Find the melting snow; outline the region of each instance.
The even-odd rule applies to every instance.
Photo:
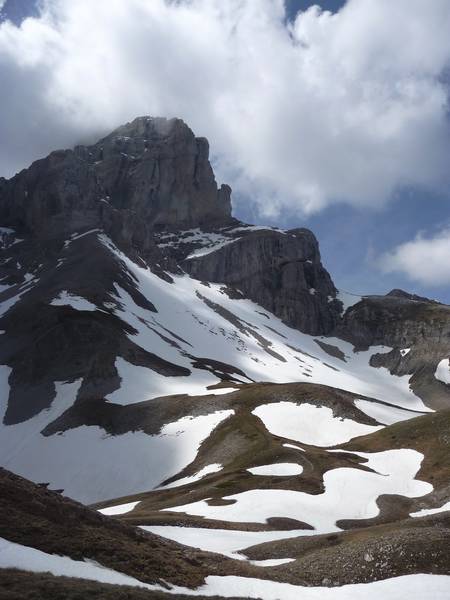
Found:
[[[424,516],[436,514],[447,511],[450,511],[450,501],[445,504],[439,508],[429,509],[423,509],[416,512],[411,513],[410,516],[413,517],[422,517]]]
[[[320,407],[306,403],[299,405],[285,401],[262,405],[253,410],[253,414],[260,418],[266,427],[272,434],[315,446],[326,447],[344,443],[355,437],[365,435],[381,429],[381,426],[371,426],[358,423],[350,419],[334,417],[331,409],[327,407]]]
[[[106,508],[100,509],[97,511],[105,515],[110,515],[108,516],[115,515],[124,514],[132,511],[140,502],[140,501],[133,502],[112,506]]]
[[[353,404],[364,413],[379,422],[385,425],[389,425],[420,416],[423,413],[410,411],[396,407],[387,405],[373,401],[370,401],[362,399],[356,399]]]
[[[307,535],[312,532],[305,530],[260,531],[258,532],[202,528],[174,526],[141,526],[142,529],[167,538],[176,542],[210,552],[216,552],[235,559],[242,560],[246,559],[242,552],[246,548],[267,542],[293,538],[303,535]]]
[[[264,600],[324,600],[395,600],[406,598],[410,600],[423,600],[428,597],[437,600],[448,600],[448,592],[450,584],[450,576],[417,574],[393,578],[367,584],[355,584],[334,588],[299,586],[267,580],[234,576],[208,576],[204,585],[194,590],[175,586],[168,589],[157,585],[147,584],[125,574],[112,570],[90,561],[77,561],[68,557],[49,554],[33,548],[16,544],[0,537],[0,568],[16,568],[39,573],[49,572],[56,576],[72,577],[119,585],[125,585],[174,594],[251,598],[260,598]]]
[[[306,451],[302,448],[296,445],[290,444],[288,443],[284,443],[283,446],[287,448],[295,449],[300,451],[304,452]]]
[[[336,338],[326,338],[326,342],[337,346],[348,356],[347,364],[329,355],[316,345],[315,338],[288,327],[279,319],[262,311],[261,307],[249,300],[230,299],[222,290],[222,286],[213,284],[206,285],[187,276],[173,276],[173,283],[166,282],[149,270],[138,266],[117,249],[105,235],[100,237],[136,281],[139,291],[155,305],[157,314],[139,307],[124,290],[117,289],[119,306],[115,313],[136,330],[137,334],[130,337],[140,346],[171,362],[191,369],[191,381],[205,386],[205,371],[194,367],[188,354],[205,357],[231,365],[242,370],[248,379],[237,376],[242,381],[271,381],[279,383],[302,381],[325,384],[383,400],[388,393],[393,404],[419,410],[427,410],[423,403],[409,388],[409,376],[400,377],[392,376],[387,369],[370,367],[369,360],[374,353],[391,351],[386,347],[372,347],[368,351],[355,353],[352,345]],[[210,384],[219,380],[210,374]],[[176,338],[169,333],[176,326]]]
[[[84,579],[113,584],[135,586],[161,590],[160,586],[151,585],[143,583],[134,578],[102,566],[91,561],[77,561],[65,556],[46,553],[31,547],[20,545],[9,541],[0,537],[0,568],[16,568],[34,572],[49,572],[56,576],[74,577]]]
[[[295,463],[275,463],[273,464],[265,465],[251,468],[247,469],[251,474],[265,476],[292,476],[301,474],[303,471],[303,467]]]
[[[201,372],[194,378],[190,376],[170,377],[164,376],[149,368],[130,364],[121,357],[117,357],[115,363],[121,382],[120,388],[108,395],[106,399],[115,404],[128,405],[163,396],[180,394],[197,395],[222,395],[236,390],[232,388],[218,388],[210,390],[206,387],[217,383],[217,378],[206,371]]]
[[[98,310],[97,306],[83,298],[75,295],[73,295],[66,291],[62,291],[56,298],[52,300],[50,304],[54,306],[70,306],[76,310],[83,311],[93,311]]]
[[[210,576],[206,578],[206,584],[190,594],[200,594],[211,596],[235,597],[268,600],[405,600],[423,600],[427,599],[438,600],[449,600],[450,576],[438,575],[415,574],[393,578],[365,584],[354,584],[331,588],[323,587],[306,587],[260,579],[232,576]]]
[[[201,501],[165,510],[236,522],[265,522],[272,517],[292,518],[312,525],[318,533],[325,533],[339,530],[335,522],[345,519],[368,519],[379,515],[379,509],[376,502],[380,494],[397,494],[409,497],[419,497],[431,492],[433,488],[432,484],[414,479],[424,456],[415,450],[401,449],[374,453],[355,453],[367,459],[366,466],[374,472],[351,468],[339,468],[328,471],[324,474],[324,483],[325,491],[321,494],[315,495],[297,491],[269,489],[256,489],[225,497],[226,500],[235,500],[233,504],[221,506],[208,505],[207,501]]]
[[[436,369],[435,374],[435,378],[440,381],[446,384],[450,384],[450,359],[447,358],[440,361]]]
[[[264,567],[268,567],[277,566],[295,561],[297,559],[285,558],[283,559],[273,559],[257,560],[253,560],[249,561],[249,563],[255,566]]]
[[[198,481],[207,475],[213,473],[219,472],[224,467],[219,463],[212,463],[214,464],[207,465],[194,475],[185,477],[177,480],[161,487],[161,489],[165,489],[170,488],[177,487],[188,484]]]

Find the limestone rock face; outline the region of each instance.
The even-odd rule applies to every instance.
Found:
[[[398,290],[395,290],[385,296],[367,297],[346,311],[336,329],[335,335],[351,342],[357,350],[366,350],[371,346],[384,345],[393,350],[373,355],[371,361],[372,367],[386,367],[391,373],[399,376],[411,375],[410,386],[421,398],[426,398],[428,405],[436,409],[448,407],[448,391],[445,384],[435,378],[436,365],[445,357],[450,355],[450,306],[445,305]]]
[[[230,187],[225,185],[218,189],[209,160],[209,144],[205,138],[196,138],[190,129],[179,119],[168,120],[143,117],[119,128],[87,150],[87,159],[94,165],[96,176],[109,203],[116,209],[129,209],[137,213],[148,225],[157,230],[184,229],[226,224],[231,218]]]
[[[402,348],[407,348],[414,344],[445,345],[450,344],[450,307],[435,302],[423,300],[413,300],[407,297],[388,294],[384,296],[369,296],[346,311],[336,333],[341,337],[350,341],[359,349],[365,349],[373,345],[383,345]]]
[[[218,189],[210,163],[208,142],[203,138],[196,138],[184,122],[178,119],[169,120],[140,117],[116,130],[93,146],[78,146],[73,150],[55,151],[8,181],[0,180],[0,218],[3,225],[30,232],[39,237],[56,237],[88,227],[113,226],[129,243],[134,234],[129,231],[129,222],[140,223],[140,239],[145,240],[153,230],[190,228],[223,225],[231,221],[230,187],[224,185]]]
[[[308,229],[297,229],[285,232],[267,229],[262,229],[249,232],[245,235],[211,253],[186,260],[182,263],[184,269],[196,278],[207,281],[224,283],[241,291],[243,295],[255,301],[293,327],[314,335],[328,334],[335,326],[340,315],[340,303],[335,299],[336,290],[328,273],[322,265],[317,239]]]

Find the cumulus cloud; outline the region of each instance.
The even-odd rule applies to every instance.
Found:
[[[425,285],[440,286],[450,284],[450,226],[431,237],[424,237],[421,233],[413,240],[402,244],[383,256],[380,262],[381,269],[386,273],[401,272],[411,280]]]
[[[283,0],[95,0],[44,0],[42,17],[25,20],[19,29],[10,23],[0,25],[0,77],[2,84],[0,174],[9,175],[54,148],[89,140],[140,114],[182,117],[197,134],[209,137],[218,177],[255,203],[265,215],[287,209],[311,214],[335,202],[346,202],[356,206],[381,206],[401,185],[439,186],[446,182],[450,144],[447,110],[448,92],[442,76],[450,61],[450,5],[448,0],[351,0],[335,15],[313,6],[288,25]]]

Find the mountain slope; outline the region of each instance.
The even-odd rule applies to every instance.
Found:
[[[450,580],[447,548],[450,534],[448,517],[439,515],[400,522],[392,528],[380,527],[371,532],[372,546],[363,546],[366,551],[361,562],[354,562],[351,574],[347,562],[353,560],[359,544],[364,543],[364,533],[298,538],[283,541],[283,546],[277,550],[277,541],[249,548],[246,552],[251,556],[265,556],[275,550],[280,555],[298,556],[294,559],[273,561],[257,559],[253,562],[189,548],[120,523],[7,472],[1,469],[0,505],[0,581],[7,598],[52,597],[69,598],[73,597],[106,598],[183,598],[194,595],[199,598],[223,596],[232,597],[294,597],[296,593],[308,598],[326,597],[346,599],[363,590],[350,584],[334,590],[331,596],[323,585],[361,580],[369,582],[387,577],[400,576],[366,586],[364,598],[374,598],[379,592],[392,599],[401,590],[416,599],[426,589],[440,598]],[[419,544],[432,547],[433,566],[424,560],[425,552],[416,552]],[[342,573],[339,565],[332,567],[338,547],[338,559],[348,569]],[[305,558],[310,566],[305,574],[300,567]],[[431,571],[442,575],[414,575],[414,573]],[[392,566],[392,557],[398,554],[404,557]],[[322,586],[314,589],[302,586],[310,583]],[[380,552],[383,560],[376,558]]]
[[[3,473],[7,493],[4,514],[11,514],[14,494],[26,497],[22,513],[4,524],[5,556],[20,556],[31,564],[54,564],[58,578],[97,569],[69,562],[92,560],[119,572],[117,584],[164,586],[163,578],[175,586],[170,593],[233,594],[237,596],[295,597],[301,586],[352,585],[395,577],[449,574],[448,525],[450,462],[450,307],[397,290],[385,296],[356,296],[337,290],[321,261],[317,239],[306,229],[283,230],[241,223],[231,216],[231,188],[217,185],[208,157],[208,141],[195,136],[182,121],[139,117],[90,146],[56,151],[7,181],[0,178],[0,414],[0,464],[11,471],[126,522],[127,528],[16,477]],[[33,586],[81,589],[78,582],[29,575]],[[91,594],[115,594],[117,590],[93,588],[111,580],[95,579]],[[11,587],[29,576],[3,572]],[[36,515],[34,504],[61,517],[57,520]],[[129,525],[142,527],[167,539],[147,537]],[[425,589],[405,579],[403,591]],[[125,537],[130,540],[131,568],[127,562]],[[76,515],[87,525],[73,528]],[[397,579],[385,589],[396,594]],[[14,560],[3,567],[26,567]],[[87,539],[99,539],[90,552]],[[439,594],[441,579],[431,579]],[[177,542],[204,550],[179,548]],[[322,586],[311,594],[328,593]]]

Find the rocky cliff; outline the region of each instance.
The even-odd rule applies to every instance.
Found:
[[[143,245],[151,243],[150,232],[161,229],[220,226],[231,222],[230,188],[224,185],[218,188],[209,160],[209,146],[206,139],[196,137],[185,123],[178,119],[140,117],[116,130],[92,146],[79,146],[72,150],[60,150],[37,162],[8,181],[0,180],[0,219],[3,225],[41,237],[55,237],[67,235],[84,228],[103,227],[114,234],[117,238]]]
[[[94,145],[53,152],[47,158],[37,161],[9,181],[0,180],[0,224],[26,233],[48,245],[48,239],[64,240],[75,232],[100,228],[130,255],[142,257],[156,268],[163,265],[166,270],[176,272],[181,268],[197,278],[230,285],[295,327],[312,334],[327,334],[335,327],[341,306],[334,301],[336,291],[329,275],[322,265],[317,240],[306,228],[283,232],[267,228],[245,230],[231,215],[231,188],[227,185],[217,186],[209,160],[209,145],[206,139],[196,137],[182,120],[142,117],[120,127]],[[228,235],[235,243],[187,261],[187,253],[175,254],[165,244],[155,245],[161,235],[173,232],[180,241],[186,230],[198,229]]]
[[[238,238],[233,243],[224,245],[214,252],[190,258],[182,262],[182,267],[194,277],[202,280],[226,284],[238,290],[246,297],[250,298],[292,326],[306,333],[318,335],[331,333],[337,323],[343,306],[336,299],[336,289],[328,273],[322,266],[318,243],[314,235],[308,229],[297,229],[284,232],[273,230],[256,229]]]

